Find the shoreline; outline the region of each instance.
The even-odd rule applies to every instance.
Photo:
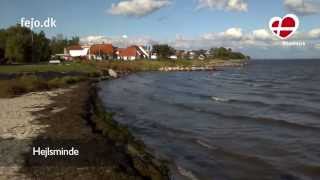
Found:
[[[135,139],[127,129],[112,120],[111,113],[105,111],[97,96],[97,92],[96,81],[92,80],[80,83],[72,87],[45,92],[38,92],[30,93],[14,98],[1,99],[2,102],[6,104],[8,100],[15,101],[21,99],[21,102],[30,102],[27,106],[27,110],[32,118],[28,118],[26,126],[22,127],[20,122],[16,122],[22,133],[26,132],[24,127],[35,127],[37,130],[35,136],[30,136],[28,140],[24,138],[17,138],[12,136],[0,134],[1,143],[5,143],[1,149],[11,149],[6,158],[0,158],[3,167],[0,168],[2,176],[12,179],[54,179],[58,178],[67,179],[87,179],[91,178],[96,179],[125,180],[141,180],[145,179],[164,180],[170,179],[169,171],[164,162],[157,159],[148,152],[143,143]],[[37,147],[43,145],[54,147],[58,144],[67,147],[73,145],[79,145],[81,158],[77,160],[63,159],[61,160],[37,158],[31,155],[32,153],[31,147]],[[28,116],[24,115],[18,117],[17,120],[22,121]],[[45,103],[41,101],[38,97],[42,97],[46,99]],[[20,112],[23,110],[11,108],[11,110]],[[9,158],[16,158],[20,157],[13,162]],[[35,101],[30,101],[30,97],[34,97]],[[5,118],[2,115],[2,124]],[[2,128],[8,127],[4,124]],[[15,161],[21,162],[17,165]],[[11,145],[16,143],[16,147]],[[51,96],[47,94],[56,94]]]
[[[100,77],[93,78],[77,84],[72,88],[63,88],[68,90],[67,91],[54,97],[50,97],[50,103],[43,107],[43,108],[32,113],[38,123],[46,128],[37,137],[32,139],[32,146],[39,145],[39,142],[52,143],[64,142],[72,143],[76,142],[81,144],[85,141],[92,145],[91,140],[97,141],[99,146],[93,149],[93,153],[98,149],[104,149],[103,152],[96,152],[105,157],[99,160],[99,156],[86,157],[91,164],[85,167],[82,163],[79,168],[77,164],[70,164],[66,161],[62,162],[62,167],[58,167],[60,162],[49,163],[48,166],[39,167],[39,162],[30,156],[30,150],[23,154],[25,163],[22,169],[18,172],[28,177],[44,179],[54,179],[54,177],[67,178],[87,178],[92,177],[112,179],[146,179],[162,180],[170,179],[170,171],[167,162],[158,159],[152,155],[141,141],[137,140],[126,127],[113,120],[113,113],[106,111],[101,101],[99,100],[97,83],[103,80],[117,79],[135,73],[128,71],[118,71],[114,77],[110,73],[110,69],[100,71]],[[96,167],[89,168],[96,163],[107,163],[107,166]],[[23,97],[27,95],[22,95],[14,98]],[[114,154],[117,157],[109,157]],[[49,162],[47,161],[41,162],[44,164]],[[43,91],[33,93],[43,93]],[[38,164],[35,166],[31,163]]]

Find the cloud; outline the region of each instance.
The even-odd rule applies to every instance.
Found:
[[[310,30],[308,34],[310,38],[315,39],[319,39],[320,37],[320,28],[318,28]]]
[[[207,8],[213,9],[217,9],[221,10],[222,9],[230,11],[235,11],[244,12],[248,10],[248,4],[244,1],[246,0],[198,0],[198,9]]]
[[[93,44],[106,43],[106,44],[110,43],[118,47],[125,47],[131,45],[148,45],[157,44],[157,41],[156,41],[151,38],[146,36],[136,37],[129,37],[125,35],[116,37],[112,37],[97,35],[95,36],[89,36],[81,37],[80,39],[80,43],[83,44]]]
[[[240,28],[229,28],[231,29],[227,29],[223,34],[226,38],[233,39],[238,39],[242,38],[243,34],[242,33],[242,29]]]
[[[170,1],[168,0],[124,0],[126,1],[122,1],[116,4],[112,4],[110,9],[108,11],[110,14],[115,15],[121,15],[130,16],[141,17],[152,13],[159,9],[164,7],[170,5]]]
[[[222,32],[216,32],[206,33],[200,36],[200,38],[190,39],[186,39],[181,40],[181,38],[176,40],[172,45],[177,48],[190,49],[194,49],[205,48],[205,49],[213,47],[218,47],[222,46],[229,47],[235,49],[240,49],[249,46],[268,46],[272,44],[273,39],[271,35],[268,31],[264,29],[260,29],[249,32],[245,32],[240,28],[234,27],[226,30]]]
[[[241,28],[236,28],[232,27],[234,28],[230,28],[223,32],[215,33],[217,32],[206,33],[201,36],[202,38],[207,40],[220,39],[234,40],[238,40],[242,38],[243,35],[242,30]]]
[[[320,3],[313,0],[284,0],[284,5],[286,9],[290,12],[292,12],[301,15],[310,15],[314,14],[319,13],[320,9]]]
[[[256,29],[258,30],[254,30],[252,33],[253,38],[257,40],[271,40],[272,38],[272,34],[271,36],[270,32],[265,29]]]

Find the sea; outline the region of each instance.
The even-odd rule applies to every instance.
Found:
[[[172,175],[172,179],[183,180],[320,180],[320,60],[251,60],[248,65],[241,67],[223,68],[216,71],[200,72],[149,72],[137,73],[114,80],[101,82],[99,95],[108,111],[116,112],[115,120],[128,127],[137,138],[144,141],[149,150],[158,157],[168,161]]]

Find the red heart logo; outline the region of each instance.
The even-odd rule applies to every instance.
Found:
[[[292,14],[288,14],[282,18],[280,17],[274,17],[270,19],[269,23],[269,27],[272,33],[278,37],[279,38],[283,40],[287,39],[294,35],[294,34],[297,30],[299,26],[299,19],[296,15]]]

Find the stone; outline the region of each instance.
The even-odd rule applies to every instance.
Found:
[[[113,69],[109,69],[108,72],[109,75],[114,78],[117,78],[118,76],[117,71],[116,73]]]

